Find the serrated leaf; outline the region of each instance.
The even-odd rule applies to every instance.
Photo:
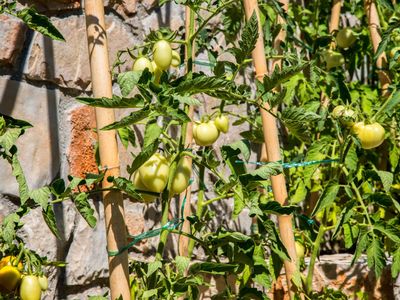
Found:
[[[143,109],[133,112],[119,121],[113,123],[102,128],[101,130],[111,130],[121,128],[135,124],[146,118],[151,116],[153,113],[147,108],[143,108]]]
[[[24,21],[25,24],[30,28],[41,33],[42,34],[54,40],[65,41],[64,37],[62,35],[58,30],[51,22],[47,16],[39,14],[35,9],[30,7],[31,8],[25,8],[17,12],[17,17]]]
[[[147,299],[157,295],[158,291],[158,289],[149,289],[151,290],[147,290],[143,292],[142,297],[143,299]]]
[[[148,265],[147,273],[147,277],[150,277],[153,273],[162,268],[162,264],[161,261],[153,261],[155,262],[150,262]]]
[[[226,155],[230,155],[229,156],[242,154],[244,159],[247,161],[249,160],[251,153],[250,144],[248,140],[240,140],[222,147],[222,151],[226,153]]]
[[[136,191],[136,189],[131,181],[125,178],[121,177],[114,177],[113,180],[114,187],[124,192],[131,197],[135,199],[141,200],[142,198],[140,194]]]
[[[197,99],[193,97],[182,95],[173,95],[173,98],[179,102],[180,103],[195,106],[200,106],[201,104],[201,102]]]
[[[346,155],[345,160],[345,165],[348,170],[353,171],[357,170],[358,158],[357,151],[356,153],[356,148],[355,144],[352,144],[349,150]]]
[[[309,64],[310,63],[300,63],[297,65],[285,66],[280,71],[278,67],[274,71],[270,76],[265,76],[263,80],[263,83],[265,92],[271,91],[276,87],[283,83],[306,68]]]
[[[385,257],[383,245],[379,239],[375,238],[373,238],[368,248],[367,249],[367,259],[368,267],[373,270],[374,270],[376,277],[379,278],[382,272],[382,271],[386,264],[386,259]]]
[[[330,182],[325,188],[318,201],[311,215],[311,216],[315,216],[317,213],[326,208],[331,206],[335,201],[337,195],[339,191],[340,187],[337,183],[338,182]]]
[[[120,73],[118,76],[117,81],[119,85],[121,90],[121,94],[125,97],[126,97],[131,93],[134,88],[139,82],[143,73],[142,71],[127,71],[129,72]]]
[[[348,249],[352,247],[356,241],[358,237],[359,233],[359,229],[358,226],[352,226],[348,223],[344,223],[346,224],[343,224],[343,232],[344,236],[345,248]]]
[[[80,97],[75,98],[80,102],[87,105],[96,107],[113,108],[138,108],[143,107],[144,103],[144,100],[142,96],[138,94],[131,98],[122,97],[115,95],[112,96],[112,98],[108,98],[104,97],[100,98]]]
[[[400,244],[400,231],[395,227],[385,223],[381,221],[378,222],[377,222],[373,225],[373,229],[378,231],[380,232],[397,244]]]
[[[125,128],[118,128],[117,131],[119,137],[121,141],[121,142],[125,148],[128,148],[129,144],[131,144],[134,146],[136,146],[136,139],[134,131],[128,127],[123,127]]]
[[[224,89],[229,87],[231,83],[228,81],[221,78],[212,76],[208,76],[201,74],[193,74],[192,78],[189,77],[187,80],[183,80],[173,89],[173,93],[178,94],[182,94],[193,95],[199,93],[207,93],[211,91],[220,89]]]
[[[190,266],[189,271],[192,274],[202,273],[219,274],[230,273],[234,273],[239,266],[238,264],[230,264],[211,262],[204,262],[202,263],[195,263]]]
[[[17,153],[15,153],[12,157],[12,163],[11,161],[12,169],[12,173],[16,178],[18,184],[19,190],[19,195],[21,203],[21,205],[24,205],[25,203],[29,198],[29,189],[27,184],[26,179],[19,161]]]
[[[153,143],[153,142],[159,138],[163,130],[163,128],[157,124],[157,120],[155,119],[148,121],[145,128],[144,136],[143,147],[146,147]]]
[[[8,128],[4,133],[4,134],[0,136],[0,147],[4,148],[6,152],[10,151],[10,150],[15,144],[20,135],[24,132],[24,130],[19,128]]]
[[[177,269],[180,274],[185,274],[185,273],[188,268],[190,263],[190,259],[188,257],[182,256],[176,256],[175,258],[175,262]]]
[[[38,189],[30,191],[30,197],[35,203],[39,205],[45,210],[46,210],[49,200],[49,198],[51,194],[49,187],[43,187]]]
[[[289,215],[293,213],[297,208],[298,207],[293,205],[287,206],[282,206],[279,202],[275,201],[269,201],[264,204],[260,204],[260,209],[262,209],[265,214],[271,214],[269,213],[280,215]]]
[[[248,174],[240,176],[247,179],[248,178],[253,177],[253,178],[249,180],[265,180],[270,179],[271,176],[274,176],[282,173],[283,171],[282,164],[278,162],[272,162],[265,165],[263,165],[259,168],[253,171]]]
[[[376,172],[381,180],[382,183],[385,191],[387,193],[389,193],[391,186],[393,183],[394,178],[392,173],[390,172],[378,170],[376,170]]]
[[[81,215],[86,221],[91,228],[95,228],[97,221],[94,215],[94,210],[91,206],[88,200],[88,196],[86,193],[82,192],[75,196],[73,197],[74,203],[77,209]]]
[[[3,221],[1,235],[4,241],[8,244],[12,244],[16,236],[16,226],[20,221],[20,217],[17,213],[13,213],[6,216]]]
[[[182,110],[180,109],[176,109],[169,107],[168,108],[166,112],[168,116],[177,121],[180,123],[184,123],[191,122],[191,120],[187,114]]]
[[[239,48],[229,49],[234,55],[238,64],[240,64],[248,57],[251,52],[255,47],[259,35],[258,31],[259,27],[257,16],[254,11],[250,18],[246,23],[243,30],[241,37],[239,41]]]
[[[292,204],[296,204],[301,202],[304,201],[304,200],[307,195],[308,191],[305,184],[304,184],[303,180],[299,180],[295,190],[295,194],[290,198],[290,203]]]
[[[244,199],[243,190],[241,186],[242,185],[238,185],[234,187],[234,197],[233,195],[234,201],[234,208],[232,213],[232,217],[235,221],[239,215],[244,208],[245,207],[245,203]]]
[[[396,251],[393,254],[391,270],[392,278],[397,278],[397,277],[400,272],[400,247],[398,247]]]
[[[42,214],[45,221],[47,225],[54,235],[59,239],[60,239],[60,235],[57,226],[55,215],[52,205],[48,205],[46,209],[42,209]]]

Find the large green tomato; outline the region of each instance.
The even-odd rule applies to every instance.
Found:
[[[194,124],[193,129],[193,137],[196,143],[197,144],[201,146],[209,146],[211,145],[218,139],[219,135],[219,131],[216,126],[214,122],[215,121],[210,121],[198,124]]]
[[[40,276],[39,275],[38,280],[39,284],[42,291],[46,291],[48,288],[48,278],[44,275]]]
[[[356,118],[356,112],[353,110],[342,105],[338,105],[333,109],[332,114],[333,118],[338,119],[339,119],[342,124],[348,127],[350,127],[354,125],[354,121]]]
[[[356,40],[356,35],[352,32],[354,31],[347,27],[338,31],[336,38],[337,45],[342,48],[347,48],[351,46]]]
[[[153,66],[149,59],[143,56],[136,59],[136,60],[133,65],[132,69],[134,70],[132,71],[142,71],[146,69],[146,68],[151,72],[153,72]]]
[[[191,162],[189,158],[187,157],[182,157],[178,163],[177,166],[172,183],[171,188],[171,193],[174,194],[179,194],[186,190],[189,184],[191,173]]]
[[[0,269],[0,286],[9,292],[14,290],[19,282],[21,278],[21,274],[17,268],[8,264]]]
[[[37,277],[33,275],[27,275],[22,278],[22,279],[20,287],[20,294],[21,300],[40,300],[41,298],[41,287],[39,283],[39,281]]]
[[[153,48],[153,58],[156,64],[160,70],[167,70],[171,64],[172,58],[172,49],[169,43],[170,42],[168,42],[164,40],[159,40],[161,41],[156,42]]]
[[[169,163],[167,159],[161,153],[156,153],[147,161],[139,168],[140,179],[147,189],[152,192],[161,193],[165,188],[168,182],[169,167]]]
[[[180,63],[181,65],[181,60],[180,56],[178,52],[174,50],[172,50],[172,55],[171,66],[174,67],[179,67]]]
[[[385,135],[385,129],[380,124],[376,122],[371,124],[366,124],[363,122],[358,122],[352,127],[352,131],[357,135],[361,142],[362,148],[367,149],[371,149],[377,147],[383,143]]]
[[[344,65],[345,61],[343,56],[341,53],[331,50],[327,50],[322,53],[325,63],[326,61],[327,68],[328,70],[332,68],[337,67]]]
[[[135,172],[133,175],[133,184],[136,189],[143,191],[149,191],[147,187],[141,181],[139,172]],[[141,193],[141,196],[144,202],[149,203],[150,203],[154,202],[157,198],[158,197],[149,194],[143,193]]]
[[[229,129],[229,120],[227,116],[225,115],[221,115],[217,117],[216,117],[214,121],[216,126],[218,130],[224,133],[227,133]]]

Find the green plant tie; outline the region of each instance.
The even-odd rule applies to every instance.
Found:
[[[301,167],[306,166],[318,164],[325,164],[339,161],[339,159],[327,159],[323,160],[316,160],[301,162],[297,162],[283,163],[282,161],[270,162],[258,162],[260,161],[252,162],[246,162],[242,160],[236,160],[235,163],[249,164],[262,165],[266,165],[271,164],[278,163],[282,164],[282,167],[285,168]]]

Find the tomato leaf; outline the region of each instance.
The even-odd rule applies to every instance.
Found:
[[[374,270],[376,277],[380,277],[382,271],[386,264],[386,259],[382,242],[377,238],[373,238],[368,248],[367,249],[367,259],[368,267],[372,270]]]
[[[298,207],[293,205],[287,206],[282,206],[279,202],[275,201],[269,201],[263,204],[260,204],[260,207],[265,214],[269,214],[271,213],[279,215],[289,215],[293,213],[297,208]]]
[[[29,198],[29,189],[27,184],[26,179],[19,161],[17,153],[15,153],[12,157],[11,166],[12,164],[12,173],[16,178],[19,188],[19,195],[21,203],[21,205],[24,205],[25,203]]]
[[[392,263],[391,270],[392,278],[397,278],[397,277],[400,272],[400,246],[393,254],[392,259]]]
[[[188,257],[182,256],[176,256],[175,259],[175,263],[178,271],[182,276],[185,273],[188,268],[190,263],[190,259]]]
[[[398,244],[400,244],[400,231],[395,227],[385,223],[381,221],[377,221],[379,222],[374,223],[373,228],[383,234],[394,242]]]
[[[125,179],[127,178],[119,177],[113,177],[113,179],[112,181],[114,185],[114,187],[124,192],[129,196],[135,199],[140,200],[142,199],[141,195],[136,190],[136,189],[133,184],[132,181]]]
[[[381,180],[382,183],[385,191],[387,193],[389,193],[391,186],[393,183],[394,177],[393,173],[385,171],[377,170],[376,171],[376,172]]]
[[[333,204],[339,191],[340,187],[337,183],[337,182],[333,181],[328,183],[318,201],[311,215],[311,216],[315,216],[317,213]]]
[[[46,210],[51,192],[49,187],[43,187],[38,189],[30,191],[30,198],[34,200],[34,202],[41,206],[44,210]]]
[[[151,144],[146,147],[143,147],[142,151],[136,156],[131,165],[129,168],[129,173],[131,174],[135,171],[145,162],[157,151],[160,141],[157,139]]]
[[[113,123],[102,128],[101,130],[111,130],[125,127],[131,125],[135,124],[144,119],[152,114],[152,113],[147,107],[140,110],[138,110],[123,118],[119,121],[117,121]]]
[[[61,238],[57,227],[56,219],[53,207],[52,205],[49,205],[45,208],[47,209],[42,209],[42,214],[45,221],[49,228],[55,236],[59,239]]]
[[[146,125],[144,135],[143,147],[146,147],[153,143],[153,142],[159,138],[163,130],[162,126],[158,125],[157,123],[157,119],[151,119],[153,120],[149,120]]]
[[[135,148],[136,144],[136,139],[134,131],[130,128],[128,127],[124,127],[122,128],[118,128],[117,131],[119,137],[121,141],[121,142],[125,148],[128,148],[129,144],[133,145]]]
[[[201,263],[195,263],[190,266],[189,271],[192,274],[203,273],[216,274],[235,273],[239,266],[238,264],[228,264],[212,262],[205,262]]]
[[[82,192],[75,196],[74,195],[73,200],[77,209],[82,216],[86,221],[90,227],[94,228],[96,225],[97,221],[94,215],[94,210],[91,206],[88,200],[88,194],[84,192]]]
[[[173,95],[173,98],[180,103],[186,104],[189,105],[197,106],[201,105],[201,101],[193,97],[182,95]]]
[[[76,100],[82,103],[87,105],[96,107],[113,108],[138,108],[143,107],[144,103],[143,95],[138,94],[131,98],[122,97],[115,95],[112,96],[112,98],[108,98],[104,97],[100,98],[82,97],[77,97]]]
[[[122,96],[127,97],[138,84],[143,84],[147,83],[148,80],[151,79],[151,73],[147,70],[143,70],[145,71],[130,71],[122,73],[119,74],[117,80],[121,90]]]

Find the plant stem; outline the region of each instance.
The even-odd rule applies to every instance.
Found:
[[[213,198],[203,202],[203,206],[206,206],[216,201],[217,201],[230,197],[234,196],[234,193],[230,193],[225,195],[224,195]]]
[[[310,293],[312,289],[312,283],[316,259],[319,253],[320,245],[324,234],[326,230],[324,226],[322,224],[319,228],[318,234],[313,244],[313,247],[309,265],[309,267],[306,280],[306,293]]]

